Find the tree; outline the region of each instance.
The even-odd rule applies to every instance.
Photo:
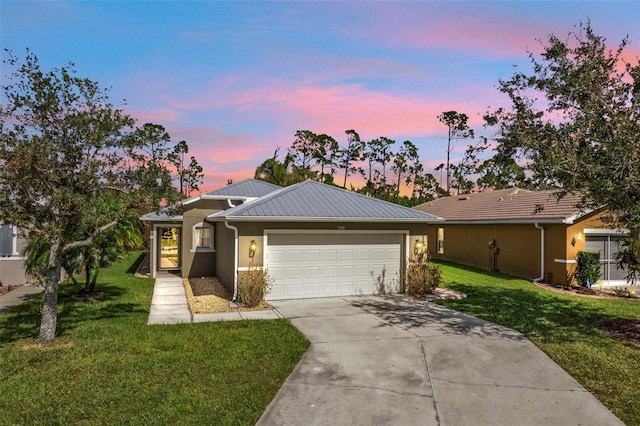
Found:
[[[437,117],[439,121],[448,127],[448,136],[446,170],[446,191],[450,193],[451,182],[450,165],[451,141],[457,139],[465,139],[474,137],[474,131],[467,125],[468,117],[466,114],[453,111],[446,111]]]
[[[199,191],[199,185],[202,184],[204,176],[203,169],[194,156],[191,156],[190,161],[188,167],[184,168],[181,172],[181,176],[183,181],[184,192],[183,197],[191,197],[192,192]]]
[[[298,130],[295,134],[295,139],[288,151],[291,156],[293,157],[294,165],[301,169],[306,169],[310,171],[313,158],[314,158],[314,154],[318,149],[317,145],[318,141],[318,136],[314,133],[308,130]]]
[[[61,265],[64,269],[68,278],[78,288],[81,293],[94,293],[101,267],[121,258],[126,251],[140,248],[142,244],[142,237],[138,215],[135,211],[129,211],[127,215],[115,226],[98,235],[90,245],[76,247],[62,252]],[[31,275],[37,278],[43,278],[48,264],[51,251],[45,236],[37,236],[30,239],[25,250],[25,270]],[[84,285],[78,282],[76,276],[84,271],[85,276]]]
[[[478,144],[468,146],[459,164],[451,166],[452,170],[453,181],[451,182],[452,188],[457,188],[457,194],[467,194],[471,192],[475,185],[474,181],[467,178],[477,173],[480,161],[479,155],[487,149],[487,142],[485,138],[482,138],[482,142]]]
[[[178,194],[165,177],[169,172],[163,168],[167,159],[162,152],[152,148],[142,135],[152,130],[155,136],[164,137],[158,129],[144,128],[134,135],[134,120],[109,102],[107,90],[101,88],[97,82],[76,77],[74,64],[43,72],[35,55],[28,51],[22,62],[10,53],[4,63],[14,70],[2,87],[5,103],[0,108],[0,221],[15,225],[26,238],[44,237],[50,252],[47,264],[43,271],[44,293],[39,341],[46,343],[54,339],[57,325],[57,302],[62,256],[65,251],[91,245],[101,234],[117,225],[131,208],[153,203],[157,209],[161,201],[172,202]],[[155,156],[144,155],[153,151]]]
[[[362,154],[364,147],[364,142],[361,141],[358,133],[354,130],[348,130],[344,132],[348,135],[347,141],[347,145],[339,151],[337,162],[338,167],[344,169],[344,180],[343,187],[346,188],[347,180],[348,176],[355,173],[364,174],[363,170],[354,163],[356,163],[362,160]]]
[[[182,140],[175,145],[173,151],[169,155],[169,159],[176,171],[179,190],[182,198],[190,197],[191,193],[199,190],[199,186],[203,181],[203,170],[193,155],[191,156],[189,164],[185,165],[186,154],[189,152],[189,147],[186,141]]]
[[[333,175],[335,172],[335,165],[339,150],[339,144],[334,138],[325,134],[321,134],[316,136],[317,139],[316,148],[312,155],[315,162],[320,168],[320,173],[319,180],[326,183],[333,183]],[[325,173],[325,168],[329,166],[329,174]]]
[[[391,147],[395,142],[395,141],[386,137],[380,137],[367,143],[363,155],[364,159],[366,159],[368,164],[368,180],[372,182],[380,177],[381,183],[386,183],[386,166],[391,160],[392,156]],[[381,172],[376,171],[375,175],[372,174],[372,170],[375,164],[379,164],[383,167]]]
[[[588,21],[581,25],[564,40],[552,34],[542,44],[543,50],[540,55],[529,54],[533,70],[529,73],[517,72],[508,80],[499,82],[499,89],[509,97],[512,104],[509,110],[497,110],[494,116],[499,124],[500,143],[518,151],[526,160],[536,186],[557,186],[559,196],[578,192],[582,197],[581,208],[607,208],[605,219],[610,225],[630,229],[630,240],[637,241],[640,237],[640,65],[637,57],[634,64],[625,62],[623,53],[629,41],[625,37],[615,50],[608,48],[603,37],[596,35]]]
[[[399,194],[402,181],[402,177],[405,176],[405,182],[407,185],[411,183],[413,171],[420,172],[422,168],[421,163],[418,167],[419,161],[419,156],[417,147],[410,141],[406,139],[396,154],[393,161],[392,169],[396,175],[396,189]]]
[[[306,179],[305,175],[300,173],[301,169],[293,166],[294,159],[292,155],[288,153],[282,162],[277,159],[279,151],[279,148],[275,150],[273,157],[266,160],[259,166],[256,169],[254,178],[277,185],[286,186],[300,182]]]

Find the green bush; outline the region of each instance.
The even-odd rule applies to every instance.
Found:
[[[410,256],[407,270],[406,283],[406,293],[412,296],[419,297],[428,294],[432,294],[442,281],[441,270],[437,265],[432,265],[429,261],[428,253],[423,252]]]
[[[640,239],[627,238],[622,244],[616,257],[618,267],[626,271],[626,279],[628,284],[633,284],[637,282],[640,277]]]
[[[577,254],[577,264],[575,274],[575,278],[580,286],[589,288],[597,282],[600,276],[600,252],[595,252],[579,251]]]
[[[238,273],[238,297],[240,302],[249,307],[255,307],[261,302],[270,291],[273,280],[269,275],[267,270],[251,264],[247,271],[242,271]]]

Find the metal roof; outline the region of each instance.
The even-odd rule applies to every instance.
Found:
[[[166,211],[162,211],[159,213],[153,212],[140,216],[139,219],[143,221],[161,221],[165,222],[170,221],[183,221],[183,215],[176,215],[170,216]]]
[[[579,209],[580,196],[576,194],[569,194],[558,201],[554,191],[532,191],[514,188],[501,190],[461,195],[440,198],[414,207],[414,209],[443,217],[446,222],[503,223],[531,223],[536,222],[559,223],[572,223],[575,219],[589,212]]]
[[[313,181],[304,181],[268,194],[258,199],[209,216],[210,219],[223,218],[235,220],[286,221],[325,221],[333,219],[337,221],[388,221],[405,222],[409,221],[428,222],[441,220],[439,217],[346,190]]]
[[[282,188],[281,186],[254,179],[246,179],[236,183],[202,194],[208,196],[241,197],[246,198],[257,198]]]

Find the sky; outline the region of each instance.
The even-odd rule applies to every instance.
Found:
[[[149,121],[166,127],[174,143],[184,139],[206,172],[202,192],[253,176],[257,166],[279,149],[283,153],[292,143],[297,129],[329,134],[342,144],[347,140],[345,130],[355,129],[364,141],[384,136],[398,141],[410,140],[417,146],[426,171],[438,175],[432,170],[446,159],[447,129],[436,117],[449,109],[467,114],[477,135],[493,137],[482,125],[482,113],[508,104],[506,97],[497,90],[498,81],[530,68],[528,54],[541,52],[541,41],[553,33],[563,39],[581,23],[590,20],[595,33],[605,37],[613,49],[627,34],[631,42],[627,58],[635,62],[640,55],[640,1],[326,1],[320,2],[168,1],[0,1],[0,46],[23,58],[26,47],[36,54],[45,70],[74,62],[79,76],[89,78],[110,89],[110,99],[143,124]],[[461,157],[467,144],[456,140],[451,162]],[[0,76],[7,74],[4,64]]]

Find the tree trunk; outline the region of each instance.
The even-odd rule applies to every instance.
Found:
[[[50,342],[55,338],[57,323],[57,312],[58,290],[61,268],[61,245],[59,241],[52,241],[50,255],[45,278],[44,300],[41,312],[41,324],[38,341],[41,343],[46,343]]]

